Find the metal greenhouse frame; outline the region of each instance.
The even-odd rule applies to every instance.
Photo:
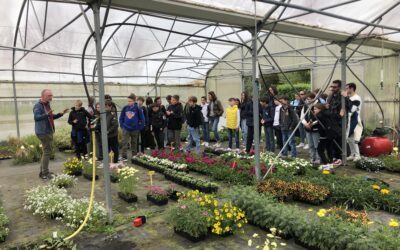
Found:
[[[400,43],[381,37],[399,33],[400,28],[387,25],[381,23],[384,17],[400,6],[400,1],[395,1],[368,22],[330,12],[331,9],[352,4],[360,0],[342,1],[317,9],[291,3],[291,0],[253,0],[251,14],[243,13],[230,9],[220,9],[199,5],[199,1],[181,0],[177,1],[155,0],[142,1],[138,0],[50,0],[46,1],[32,0],[23,0],[16,24],[12,46],[0,46],[4,50],[12,50],[12,64],[10,69],[0,69],[0,71],[12,71],[13,95],[17,133],[20,137],[19,111],[17,103],[18,95],[16,87],[17,73],[22,72],[81,75],[88,97],[90,92],[87,86],[88,78],[94,94],[100,96],[101,118],[101,127],[105,129],[104,79],[133,78],[142,77],[155,79],[151,85],[157,96],[160,80],[169,78],[203,82],[206,92],[210,72],[216,65],[223,64],[228,71],[234,70],[235,75],[242,77],[242,85],[245,66],[251,66],[253,89],[253,101],[255,133],[254,137],[255,145],[256,179],[261,180],[260,164],[259,125],[258,108],[259,93],[258,82],[259,72],[279,72],[291,83],[284,72],[289,69],[280,67],[276,59],[287,52],[294,52],[298,55],[290,55],[286,57],[303,57],[315,66],[317,62],[302,52],[333,44],[340,46],[341,51],[340,55],[332,54],[329,58],[335,62],[324,65],[341,65],[341,80],[346,83],[346,71],[348,70],[366,86],[347,63],[363,45],[382,47],[395,51],[387,56],[399,55]],[[73,54],[43,51],[36,49],[81,18],[84,18],[91,35],[87,39],[82,54]],[[81,72],[72,72],[19,69],[15,67],[30,53],[34,53],[81,60]],[[51,34],[47,31],[48,21],[48,6],[50,2],[68,3],[79,5],[81,12],[60,28]],[[320,28],[308,26],[289,21],[312,14],[356,24],[361,26],[357,31],[351,34]],[[137,28],[147,28],[159,46],[159,50],[139,57],[127,57]],[[104,75],[103,69],[127,62],[145,62],[147,74],[142,75]],[[320,41],[320,45],[299,49],[287,42],[283,34],[287,34],[312,38]],[[36,22],[42,32],[42,40],[33,47],[27,47],[26,41],[29,34],[27,26],[29,22]],[[108,157],[106,153],[103,160],[106,189],[106,202],[110,221],[112,217]],[[292,49],[284,52],[271,53],[265,44],[271,36],[275,36]],[[124,49],[118,45],[113,36],[123,27],[132,27],[128,46]],[[120,10],[131,13],[122,22],[108,23],[109,13],[114,10]],[[162,28],[145,21],[149,17],[154,17],[172,22],[171,28]],[[175,26],[177,22],[202,26],[195,32],[178,31]],[[346,127],[342,125],[342,159],[346,162]],[[214,45],[230,48],[224,56],[217,55],[209,48]],[[173,34],[185,37],[177,46],[166,47]],[[103,56],[104,49],[112,42],[119,54],[109,56]],[[34,2],[45,2],[44,18],[37,15]],[[257,7],[261,4],[270,4],[270,10],[262,16],[257,15]],[[147,66],[149,62],[161,62],[154,75],[150,76]],[[226,60],[226,55],[241,49],[241,59]],[[86,53],[86,49],[93,39],[96,45],[96,55]],[[103,153],[108,151],[106,131],[102,129]],[[87,73],[86,60],[96,61],[92,71]],[[295,15],[282,17],[287,9],[302,11]],[[348,56],[345,52],[349,44],[357,45]],[[201,53],[195,56],[191,54],[190,47],[195,46]],[[172,70],[165,66],[170,63],[184,65]],[[373,55],[361,54],[360,60],[379,57]],[[156,32],[166,33],[166,41],[162,42]],[[90,9],[93,13],[94,28],[91,24],[88,15]],[[110,35],[101,43],[106,29],[112,30]],[[269,64],[258,64],[260,58],[267,60]],[[20,27],[25,19],[25,30],[23,35]],[[374,29],[382,29],[382,34],[373,34]],[[103,22],[100,19],[100,10],[104,10]],[[178,50],[184,50],[186,55],[177,55]],[[205,30],[212,30],[210,35],[203,35]],[[24,52],[21,57],[17,58],[16,52]],[[342,119],[342,124],[346,124],[346,115]],[[181,75],[183,71],[194,75]],[[19,40],[23,47],[17,46]],[[345,100],[342,96],[342,107]],[[33,12],[33,20],[29,19]],[[278,18],[271,18],[273,14]]]

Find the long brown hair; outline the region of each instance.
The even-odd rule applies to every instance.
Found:
[[[211,96],[212,100],[212,101],[216,101],[217,99],[217,97],[214,91],[211,91],[207,93]]]

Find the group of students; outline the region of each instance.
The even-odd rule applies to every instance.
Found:
[[[105,96],[106,119],[109,150],[114,153],[113,161],[126,160],[129,146],[133,156],[147,148],[156,149],[163,149],[168,145],[175,148],[181,148],[181,132],[185,123],[188,132],[186,150],[200,153],[201,139],[201,133],[204,141],[202,145],[209,146],[210,138],[210,133],[214,133],[216,147],[221,145],[221,140],[218,130],[221,116],[225,116],[229,142],[227,146],[241,150],[239,131],[242,131],[242,143],[249,154],[254,144],[254,123],[253,100],[244,91],[239,98],[229,98],[226,111],[214,92],[210,91],[207,97],[203,96],[200,101],[194,96],[190,96],[184,106],[180,101],[180,97],[176,95],[165,97],[168,104],[164,106],[160,97],[150,98],[137,97],[133,94],[128,96],[126,105],[118,113],[117,106],[109,95]],[[353,82],[346,84],[346,90],[341,92],[341,80],[334,80],[331,85],[329,94],[321,94],[318,89],[312,92],[300,91],[291,103],[286,95],[279,95],[276,86],[269,87],[267,96],[260,98],[259,108],[260,132],[264,128],[265,142],[265,150],[273,152],[277,149],[281,149],[284,156],[296,157],[297,153],[296,147],[302,147],[309,150],[311,162],[319,164],[341,164],[341,136],[342,118],[345,114],[348,118],[347,131],[347,139],[351,153],[349,160],[357,160],[360,156],[358,145],[363,128],[360,116],[361,106],[361,98],[356,93],[356,86]],[[71,135],[75,146],[75,153],[78,158],[87,154],[87,145],[90,141],[89,130],[94,129],[99,150],[98,159],[102,159],[100,116],[100,107],[98,103],[93,107],[95,99],[91,98],[87,108],[82,108],[82,101],[78,100],[70,112],[68,123],[72,125]],[[119,126],[122,130],[121,158],[119,152],[118,131]],[[296,128],[299,132],[300,144],[296,146],[295,137],[291,134]],[[345,110],[341,106],[341,96],[345,97]]]

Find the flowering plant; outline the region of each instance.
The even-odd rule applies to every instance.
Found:
[[[240,209],[234,206],[233,206],[231,202],[226,202],[222,206],[218,208],[213,211],[213,216],[212,220],[213,222],[212,233],[219,235],[224,234],[230,234],[234,233],[237,229],[241,228],[247,221],[244,212]]]
[[[159,186],[151,186],[150,188],[149,186],[149,190],[147,194],[147,195],[152,197],[153,198],[157,200],[163,200],[168,199],[168,194],[164,189]]]
[[[141,156],[136,156],[136,157],[147,161],[153,163],[161,165],[165,167],[173,169],[179,171],[186,171],[187,169],[187,165],[185,164],[178,164],[170,160],[166,159],[162,159],[155,157],[147,155],[139,155]]]
[[[9,231],[8,225],[7,227],[9,221],[7,216],[5,215],[4,210],[0,205],[0,243],[4,241],[8,235]]]
[[[75,199],[68,195],[66,189],[60,189],[51,185],[39,186],[27,191],[26,194],[24,209],[31,211],[36,215],[39,215],[44,218],[54,218],[63,222],[68,226],[66,227],[77,228],[83,222],[88,206],[89,201],[87,198]],[[90,227],[105,223],[106,213],[104,206],[100,203],[94,202],[91,214],[88,221],[88,226]]]
[[[372,171],[377,172],[385,168],[385,165],[383,161],[377,158],[365,157],[361,157],[359,160],[355,161],[355,167],[361,169],[368,171]]]
[[[71,158],[67,158],[63,165],[64,167],[64,173],[68,174],[69,175],[79,175],[82,173],[83,165],[82,161],[75,157]]]
[[[88,176],[92,176],[93,174],[93,158],[90,156],[88,156],[83,159],[82,160],[82,171],[84,175]],[[95,161],[95,165],[97,168],[97,164]]]
[[[126,194],[133,194],[137,185],[138,177],[136,176],[139,171],[137,169],[130,167],[125,167],[123,168],[118,170],[119,172],[119,189],[121,193]]]
[[[75,186],[77,182],[77,178],[74,177],[67,174],[58,174],[51,180],[50,184],[59,188],[68,188],[73,187]]]
[[[342,208],[336,207],[332,207],[334,208],[326,209],[321,209],[315,214],[320,217],[331,216],[337,219],[338,219],[354,223],[366,224],[370,224],[372,223],[369,219],[367,214],[364,210],[363,212],[358,211],[348,210]]]

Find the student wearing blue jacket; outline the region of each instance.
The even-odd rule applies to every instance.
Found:
[[[142,109],[138,107],[138,105],[136,102],[136,96],[132,93],[128,98],[128,103],[122,110],[119,119],[120,126],[123,132],[122,139],[122,160],[127,160],[127,155],[128,145],[130,145],[132,152],[132,156],[135,156],[138,152],[138,140],[140,133],[140,131],[144,129],[145,123],[145,119],[144,114]]]

